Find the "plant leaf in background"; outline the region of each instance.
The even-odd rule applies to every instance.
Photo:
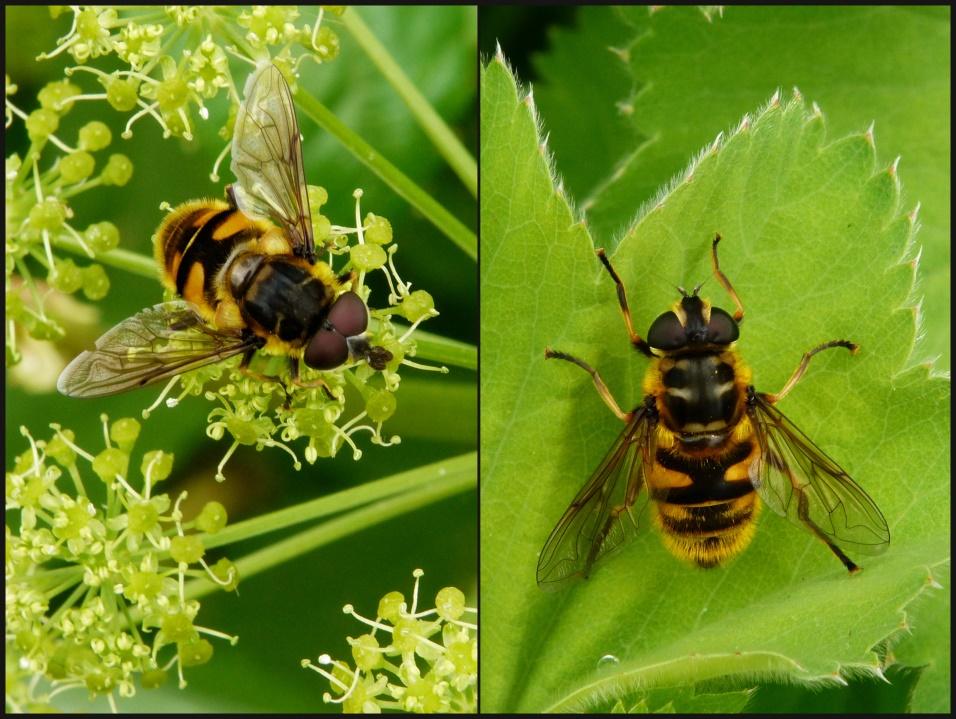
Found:
[[[481,472],[482,704],[484,711],[564,710],[686,707],[684,691],[724,693],[754,686],[756,676],[816,686],[842,683],[844,674],[880,676],[882,648],[891,639],[897,651],[923,639],[911,612],[927,612],[926,627],[948,626],[947,565],[949,558],[948,383],[923,366],[907,369],[915,345],[913,199],[902,205],[895,166],[879,162],[865,124],[844,138],[826,130],[823,116],[797,96],[745,108],[753,114],[722,142],[712,144],[628,232],[611,257],[626,286],[638,331],[676,300],[675,286],[707,281],[703,294],[720,306],[733,306],[709,273],[710,241],[718,230],[723,236],[721,262],[748,312],[738,345],[760,391],[778,391],[807,349],[827,339],[851,338],[863,347],[859,355],[820,355],[781,409],[869,492],[888,518],[894,542],[881,558],[859,557],[865,571],[851,578],[822,544],[766,509],[751,547],[724,568],[707,571],[691,568],[668,554],[650,526],[619,554],[602,562],[590,579],[557,593],[543,593],[535,584],[536,555],[562,512],[621,429],[583,372],[565,363],[545,363],[545,346],[570,352],[594,364],[622,405],[638,404],[646,361],[631,350],[616,302],[614,287],[596,260],[587,228],[573,216],[562,191],[555,188],[534,109],[499,56],[483,69],[481,84],[482,381]],[[948,669],[945,658],[915,651],[911,660],[924,668],[923,680]],[[922,706],[950,701],[936,683]]]
[[[919,359],[940,355],[939,368],[949,369],[950,208],[950,9],[946,7],[725,7],[722,15],[689,7],[671,8],[652,13],[638,6],[626,8],[592,7],[579,10],[579,28],[554,32],[552,50],[534,62],[543,79],[533,90],[546,119],[557,167],[586,216],[592,232],[609,250],[633,217],[637,207],[684,166],[688,156],[765,99],[777,87],[795,87],[825,108],[832,137],[874,124],[880,163],[887,164],[901,155],[900,171],[907,177],[904,199],[909,206],[921,201],[919,242],[922,246],[925,341]]]

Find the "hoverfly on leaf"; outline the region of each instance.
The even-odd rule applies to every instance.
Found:
[[[811,533],[831,550],[851,574],[860,570],[846,552],[876,554],[887,549],[890,539],[887,522],[874,502],[835,461],[820,449],[775,406],[801,379],[812,357],[825,349],[841,347],[856,353],[859,346],[845,339],[825,342],[808,351],[782,390],[774,394],[758,392],[751,383],[751,373],[734,348],[744,314],[742,303],[717,262],[718,234],[712,244],[713,273],[736,305],[733,315],[698,296],[700,285],[689,294],[680,287],[681,299],[651,324],[646,341],[634,331],[623,284],[602,249],[596,253],[616,285],[618,300],[632,345],[652,361],[644,377],[644,400],[632,411],[623,412],[596,370],[579,358],[547,348],[544,356],[574,363],[589,373],[603,401],[626,426],[554,528],[540,554],[536,578],[542,588],[557,587],[576,577],[588,577],[594,563],[632,537],[648,500],[668,551],[703,568],[715,567],[743,551],[752,539],[761,502]]]

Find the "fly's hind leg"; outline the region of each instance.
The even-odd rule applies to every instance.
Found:
[[[631,507],[635,501],[641,483],[634,481],[634,478],[629,478],[627,492],[624,502],[610,509],[608,516],[599,533],[596,534],[593,540],[586,559],[582,575],[586,579],[590,576],[591,569],[599,554],[602,547],[614,524],[623,513],[630,513]]]
[[[602,399],[615,415],[624,422],[628,422],[633,416],[633,412],[623,412],[596,370],[585,362],[573,356],[550,348],[545,348],[545,359],[556,358],[570,362],[582,368],[590,374],[597,390]]]
[[[855,574],[861,571],[861,568],[857,565],[838,547],[830,540],[827,536],[812,520],[809,516],[809,502],[806,494],[801,488],[794,486],[794,492],[797,496],[798,504],[797,511],[798,517],[803,524],[816,536],[824,542],[843,564],[850,574]]]
[[[225,191],[226,197],[231,209],[235,210],[239,209],[239,205],[236,197],[234,185],[231,184],[226,186]]]

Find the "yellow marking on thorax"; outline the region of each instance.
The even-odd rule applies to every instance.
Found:
[[[268,227],[260,236],[257,241],[256,246],[257,251],[263,254],[270,255],[289,255],[293,254],[293,249],[290,241],[278,228],[272,227]]]
[[[242,317],[238,305],[230,297],[228,300],[220,302],[216,309],[214,320],[215,328],[221,331],[236,330],[240,330],[244,329],[246,325]]]
[[[688,433],[696,433],[720,430],[726,428],[727,424],[724,420],[720,419],[721,420],[715,420],[708,423],[688,422],[682,426],[682,430]]]

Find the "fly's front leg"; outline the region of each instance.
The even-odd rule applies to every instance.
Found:
[[[300,380],[300,372],[299,359],[289,356],[292,383],[299,387],[311,389],[317,387],[321,387],[329,400],[336,400],[329,386],[322,378],[318,378],[312,381],[307,382]]]
[[[565,353],[546,348],[545,353],[545,359],[556,358],[570,362],[582,368],[590,374],[597,390],[602,399],[615,415],[624,422],[628,422],[633,416],[633,412],[623,412],[596,370],[582,360]]]
[[[291,403],[291,396],[284,382],[281,377],[268,375],[252,370],[249,366],[257,348],[253,348],[244,353],[242,361],[238,368],[243,374],[261,382],[275,382],[282,388],[286,396],[284,407],[288,409]]]
[[[611,276],[616,286],[618,300],[630,339],[631,343],[635,348],[646,356],[651,357],[653,356],[650,346],[635,332],[626,296],[626,292],[622,281],[610,263],[603,248],[598,248],[595,252],[607,271]],[[571,360],[579,364],[576,360]]]
[[[742,303],[726,275],[720,269],[717,254],[717,247],[722,237],[717,233],[712,243],[712,264],[714,274],[720,284],[728,293],[734,302],[736,309],[733,317],[736,322],[740,323],[744,317],[744,311]]]
[[[857,354],[859,350],[859,346],[852,342],[845,340],[836,340],[834,341],[826,342],[816,347],[805,353],[799,365],[780,392],[773,394],[764,394],[764,397],[772,404],[778,402],[790,392],[804,374],[811,358],[816,354],[826,349],[838,347],[842,347],[847,349],[853,354]]]

